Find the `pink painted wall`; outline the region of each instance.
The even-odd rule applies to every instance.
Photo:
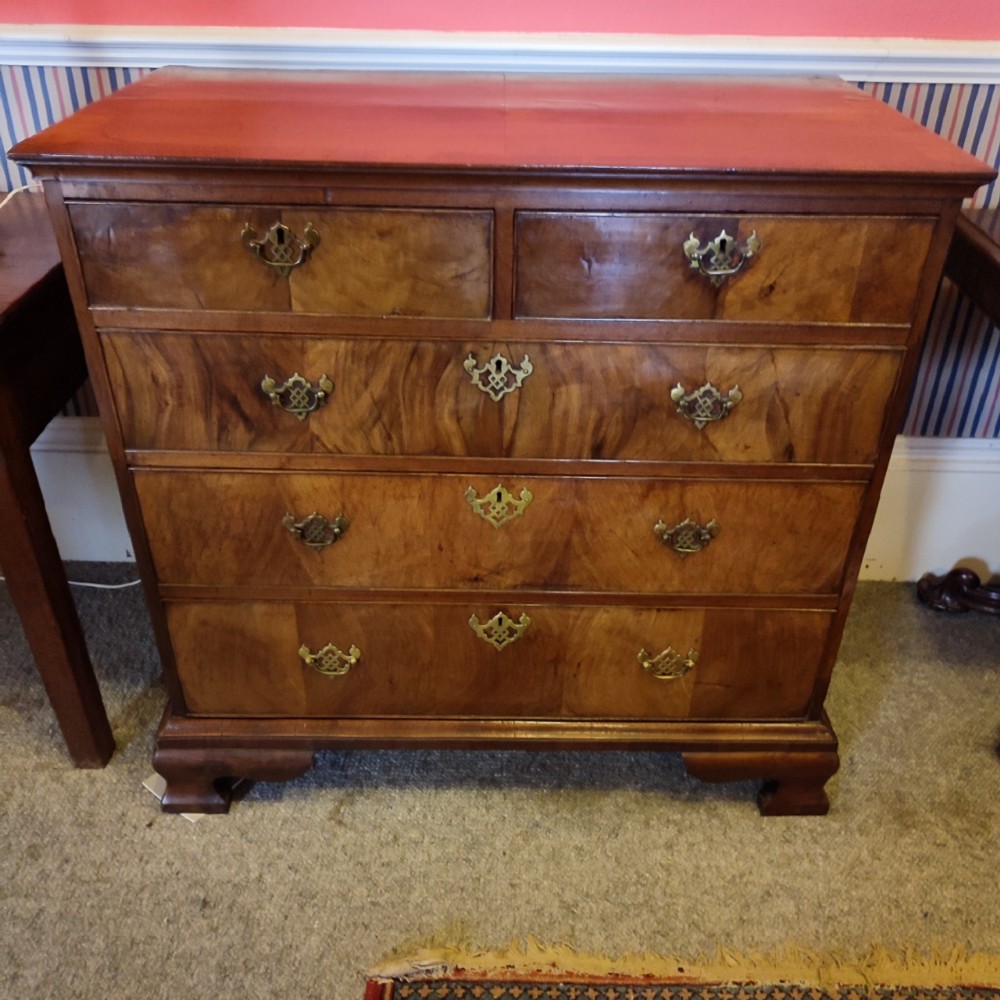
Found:
[[[499,0],[495,2],[467,0],[297,0],[280,4],[270,0],[170,0],[165,3],[113,0],[0,0],[0,23],[169,26],[316,27],[364,29],[412,29],[442,31],[586,32],[775,36],[862,37],[896,37],[979,40],[1000,39],[1000,0],[710,0]]]

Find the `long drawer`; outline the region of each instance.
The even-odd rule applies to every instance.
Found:
[[[889,218],[746,216],[695,217],[655,214],[520,212],[516,218],[515,315],[528,318],[712,319],[777,323],[811,322],[909,324],[934,224],[932,219]]]
[[[514,343],[309,338],[286,335],[173,334],[107,330],[101,337],[127,448],[367,455],[439,455],[720,462],[872,463],[902,355],[891,349],[814,348],[528,342]],[[276,391],[297,374],[317,393],[326,378],[329,390],[315,410],[301,415],[283,408],[290,400]],[[264,378],[272,378],[278,405],[261,389]]]
[[[573,590],[629,593],[830,594],[838,590],[864,487],[855,483],[802,483],[539,477],[518,477],[501,484],[485,476],[170,472],[138,470],[134,476],[158,578],[167,584],[406,589],[436,588]]]
[[[481,319],[490,316],[492,305],[492,212],[482,211],[197,206],[182,204],[79,203],[68,206],[91,306],[320,313],[345,316],[395,316]]]
[[[544,718],[799,719],[807,712],[831,617],[818,611],[681,610],[511,604],[505,608],[475,604],[375,604],[207,603],[167,604],[167,620],[188,712],[206,715],[317,717],[402,716],[457,716],[518,719]]]

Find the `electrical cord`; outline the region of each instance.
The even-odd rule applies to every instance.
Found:
[[[33,184],[27,184],[15,188],[6,193],[6,194],[0,202],[0,209],[1,211],[14,196],[22,192],[30,190],[36,186]]]

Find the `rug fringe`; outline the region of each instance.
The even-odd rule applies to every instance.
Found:
[[[387,960],[371,973],[374,978],[417,979],[463,975],[499,979],[531,974],[556,977],[613,975],[725,983],[792,983],[817,987],[886,985],[924,987],[969,986],[1000,987],[1000,956],[968,952],[959,945],[949,950],[924,950],[914,947],[897,950],[876,946],[863,956],[850,957],[789,946],[773,954],[719,948],[714,955],[693,957],[689,960],[650,953],[610,956],[581,952],[567,945],[548,945],[529,937],[498,950],[479,950],[470,946],[426,947],[405,956]]]

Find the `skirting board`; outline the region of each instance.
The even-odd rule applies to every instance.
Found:
[[[122,510],[113,469],[99,417],[55,417],[31,448],[33,462],[43,495],[50,523],[62,558],[66,561],[124,562],[134,561],[134,551]]]
[[[958,565],[968,566],[985,578],[1000,571],[1000,440],[912,438],[900,437],[896,442],[861,574],[863,579],[916,580],[926,571],[941,573]],[[31,449],[56,541],[65,560],[96,561],[131,561],[134,557],[99,419],[57,417]]]
[[[985,579],[1000,571],[1000,439],[972,439],[897,437],[861,571],[861,579],[890,580],[916,580],[926,572],[942,573],[959,565],[972,569]]]

